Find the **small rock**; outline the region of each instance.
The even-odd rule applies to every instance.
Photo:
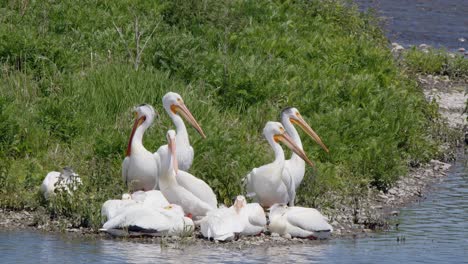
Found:
[[[273,233],[272,232],[271,237],[278,237],[281,236],[277,233]]]
[[[378,194],[378,197],[385,200],[388,199],[388,196],[383,194]]]
[[[421,49],[426,49],[430,48],[430,46],[426,44],[422,43],[424,44],[420,44],[419,47]]]
[[[283,234],[283,238],[287,239],[291,239],[293,237],[288,233],[284,235]]]
[[[466,40],[466,39],[462,37],[457,39],[459,40],[457,41],[461,42],[465,42]]]
[[[457,50],[460,52],[465,52],[465,48],[462,47]]]
[[[398,216],[399,215],[399,211],[392,211],[391,214],[393,216]]]

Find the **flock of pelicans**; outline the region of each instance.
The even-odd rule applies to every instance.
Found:
[[[154,154],[143,147],[143,135],[153,122],[155,115],[153,107],[147,104],[140,105],[135,108],[135,120],[122,166],[122,176],[131,193],[123,194],[121,200],[108,200],[103,204],[101,212],[106,221],[101,230],[113,234],[118,234],[122,229],[145,234],[150,233],[162,235],[179,235],[183,232],[192,231],[198,227],[205,238],[223,241],[231,240],[239,235],[257,235],[266,230],[283,236],[316,239],[328,238],[333,230],[332,226],[328,224],[325,218],[317,209],[294,206],[296,191],[304,176],[306,163],[313,165],[304,152],[299,135],[294,126],[298,125],[326,151],[328,150],[319,137],[304,120],[296,108],[285,108],[281,114],[281,122],[267,122],[262,133],[274,151],[275,157],[273,162],[254,169],[242,180],[248,195],[256,202],[248,203],[243,195],[237,196],[232,207],[219,206],[213,190],[202,180],[187,172],[191,167],[195,151],[190,144],[188,134],[182,117],[192,125],[202,137],[206,137],[201,127],[184,103],[180,95],[170,91],[162,99],[164,108],[174,123],[176,130],[169,130],[166,135],[167,145],[161,146]],[[63,173],[52,172],[47,175],[41,187],[42,191],[47,200],[58,185],[70,191],[67,186],[72,182],[81,182],[78,175],[69,168],[64,168]],[[292,157],[287,161],[280,143],[282,143],[293,151]],[[268,210],[268,225],[264,209]]]

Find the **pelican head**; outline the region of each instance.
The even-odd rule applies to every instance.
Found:
[[[308,158],[302,149],[298,147],[291,137],[287,134],[282,124],[278,122],[276,122],[268,121],[263,131],[264,136],[269,140],[272,139],[275,143],[281,142],[283,143],[311,166],[315,166],[313,164]]]
[[[170,155],[172,162],[173,168],[175,172],[176,176],[178,172],[178,162],[176,156],[176,132],[173,130],[168,130],[166,137],[168,144]]]
[[[247,203],[245,197],[241,195],[237,196],[235,200],[234,205],[233,205],[237,213],[239,213],[239,211],[247,205]]]
[[[320,138],[315,132],[308,124],[303,118],[300,113],[296,108],[292,107],[288,107],[288,108],[283,109],[281,113],[281,119],[284,124],[284,120],[288,120],[293,124],[299,125],[312,139],[316,142],[327,152],[329,152],[328,148],[325,145]]]
[[[154,109],[151,105],[147,104],[143,104],[139,105],[134,108],[135,117],[135,121],[132,130],[127,149],[126,156],[130,156],[131,154],[131,147],[133,138],[136,131],[138,127],[142,126],[144,124],[145,129],[146,128],[150,126],[153,121],[156,114]]]
[[[184,103],[183,99],[182,98],[179,94],[173,92],[169,92],[163,97],[162,102],[163,100],[163,106],[165,109],[169,114],[169,115],[174,114],[179,114],[187,120],[197,131],[203,138],[207,138],[206,137],[201,127],[191,113]]]

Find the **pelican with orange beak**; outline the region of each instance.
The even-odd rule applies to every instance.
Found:
[[[278,122],[272,122],[268,122],[263,130],[263,134],[273,149],[275,154],[275,160],[271,163],[252,170],[243,180],[247,189],[248,195],[253,197],[262,207],[267,208],[276,203],[287,203],[290,199],[288,191],[290,187],[291,181],[284,181],[282,175],[285,164],[285,156],[279,142],[283,143],[301,158],[310,165],[313,166],[313,164],[308,158],[304,152],[293,140],[286,132],[282,124]]]
[[[194,150],[190,144],[187,129],[181,116],[189,122],[204,139],[206,137],[202,129],[185,104],[182,98],[179,94],[172,92],[168,92],[162,99],[164,108],[172,120],[176,127],[177,137],[176,135],[177,153],[177,159],[180,170],[184,171],[188,171],[192,164],[194,156]],[[160,157],[169,155],[168,145],[163,145],[156,152]]]
[[[142,104],[134,108],[135,114],[135,120],[128,144],[125,158],[122,164],[122,177],[131,192],[140,190],[147,191],[152,190],[157,187],[159,171],[157,157],[143,146],[143,142],[142,142],[144,133],[148,127],[150,127],[154,120],[155,114],[153,107],[147,104]]]
[[[289,107],[284,109],[281,113],[281,122],[289,135],[300,149],[303,149],[302,143],[298,133],[293,124],[297,125],[303,129],[306,133],[328,153],[329,151],[328,149],[319,137],[303,118],[297,109],[292,107]],[[288,192],[290,197],[289,206],[294,206],[296,191],[303,179],[305,172],[305,162],[300,156],[293,152],[291,158],[285,161],[285,164],[283,172],[283,182],[291,181]]]
[[[177,204],[181,206],[186,214],[190,214],[196,219],[205,216],[210,211],[216,208],[217,202],[216,197],[212,189],[203,181],[188,173],[178,169],[178,162],[176,156],[178,149],[176,152],[176,132],[173,130],[168,130],[167,135],[169,155],[161,157],[160,161],[162,173],[159,178],[159,186],[160,190],[170,203]]]

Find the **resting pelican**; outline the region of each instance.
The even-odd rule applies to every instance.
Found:
[[[125,207],[120,214],[108,220],[103,226],[102,231],[113,233],[113,229],[127,228],[130,231],[149,233],[160,235],[178,235],[183,232],[188,231],[193,231],[194,227],[193,221],[189,218],[185,217],[183,210],[180,206],[172,204],[162,208],[151,208],[141,203],[137,203],[130,206]]]
[[[273,233],[277,233],[281,235],[289,234],[291,237],[295,237],[315,239],[324,239],[329,237],[333,231],[333,227],[329,224],[328,224],[326,219],[320,212],[313,208],[297,207],[289,207],[284,204],[275,204],[270,209],[270,219],[269,230]]]
[[[49,172],[43,181],[40,189],[46,199],[48,199],[52,196],[57,188],[65,190],[70,193],[69,185],[72,190],[76,190],[77,186],[81,184],[81,180],[78,174],[75,173],[72,168],[68,167],[64,167],[61,173],[56,171]]]
[[[126,153],[126,157],[122,164],[122,176],[124,181],[131,191],[135,191],[140,190],[147,191],[155,189],[158,183],[158,173],[159,173],[157,157],[147,150],[143,145],[142,141],[144,133],[154,120],[155,114],[153,107],[147,104],[143,104],[135,107],[135,113],[136,117],[130,137]]]
[[[290,199],[288,190],[290,189],[291,181],[283,181],[282,174],[285,162],[285,158],[283,150],[278,142],[282,142],[300,157],[313,167],[313,164],[307,157],[305,153],[299,148],[287,134],[283,126],[278,122],[273,122],[269,121],[266,125],[263,131],[265,137],[274,151],[275,155],[275,160],[271,163],[258,168],[254,168],[243,180],[249,194],[254,195],[254,199],[259,202],[262,207],[267,208],[276,203],[287,203]]]
[[[135,204],[137,202],[134,200],[132,200],[131,196],[126,193],[122,195],[122,199],[116,199],[108,200],[102,205],[101,210],[101,218],[103,223],[109,220],[122,212],[125,207]]]
[[[180,115],[182,115],[198,132],[203,138],[206,138],[205,134],[200,126],[189,110],[185,105],[180,95],[173,92],[168,92],[162,99],[164,108],[172,120],[176,128],[177,134],[176,138],[177,150],[177,160],[181,171],[188,171],[193,163],[194,151],[189,141],[188,133],[183,120]],[[161,158],[169,156],[168,145],[163,145],[156,152]]]
[[[235,208],[239,208],[238,211],[240,214],[242,219],[243,225],[242,231],[240,231],[240,234],[249,236],[252,235],[257,235],[262,232],[263,232],[265,227],[267,223],[265,213],[262,207],[257,203],[247,203],[245,197],[241,195],[236,197],[236,200],[233,206]]]
[[[243,231],[245,226],[245,221],[243,221],[243,217],[240,212],[242,209],[242,204],[236,202],[233,206],[228,208],[224,207],[213,210],[208,213],[200,222],[200,230],[202,234],[205,238],[212,239],[220,241],[229,241],[234,239],[235,235]]]
[[[169,156],[165,156],[161,157],[161,164],[162,172],[159,179],[159,186],[161,191],[170,203],[181,205],[186,213],[195,217],[205,216],[209,210],[215,209],[217,203],[215,194],[207,184],[201,180],[185,172],[178,170],[178,162],[176,156],[176,132],[173,130],[168,130],[167,135]],[[188,174],[184,177],[187,182],[180,181],[179,176],[183,175]]]
[[[328,148],[325,145],[320,138],[302,117],[298,110],[292,107],[284,109],[281,113],[281,122],[286,130],[298,147],[302,150],[303,148],[301,140],[298,133],[293,124],[297,124],[298,125],[327,152],[329,152]],[[305,172],[305,162],[300,156],[293,152],[290,159],[285,161],[283,173],[283,181],[287,182],[291,179],[293,184],[290,184],[290,189],[288,190],[290,199],[288,205],[293,206],[295,201],[296,191],[303,179]]]

